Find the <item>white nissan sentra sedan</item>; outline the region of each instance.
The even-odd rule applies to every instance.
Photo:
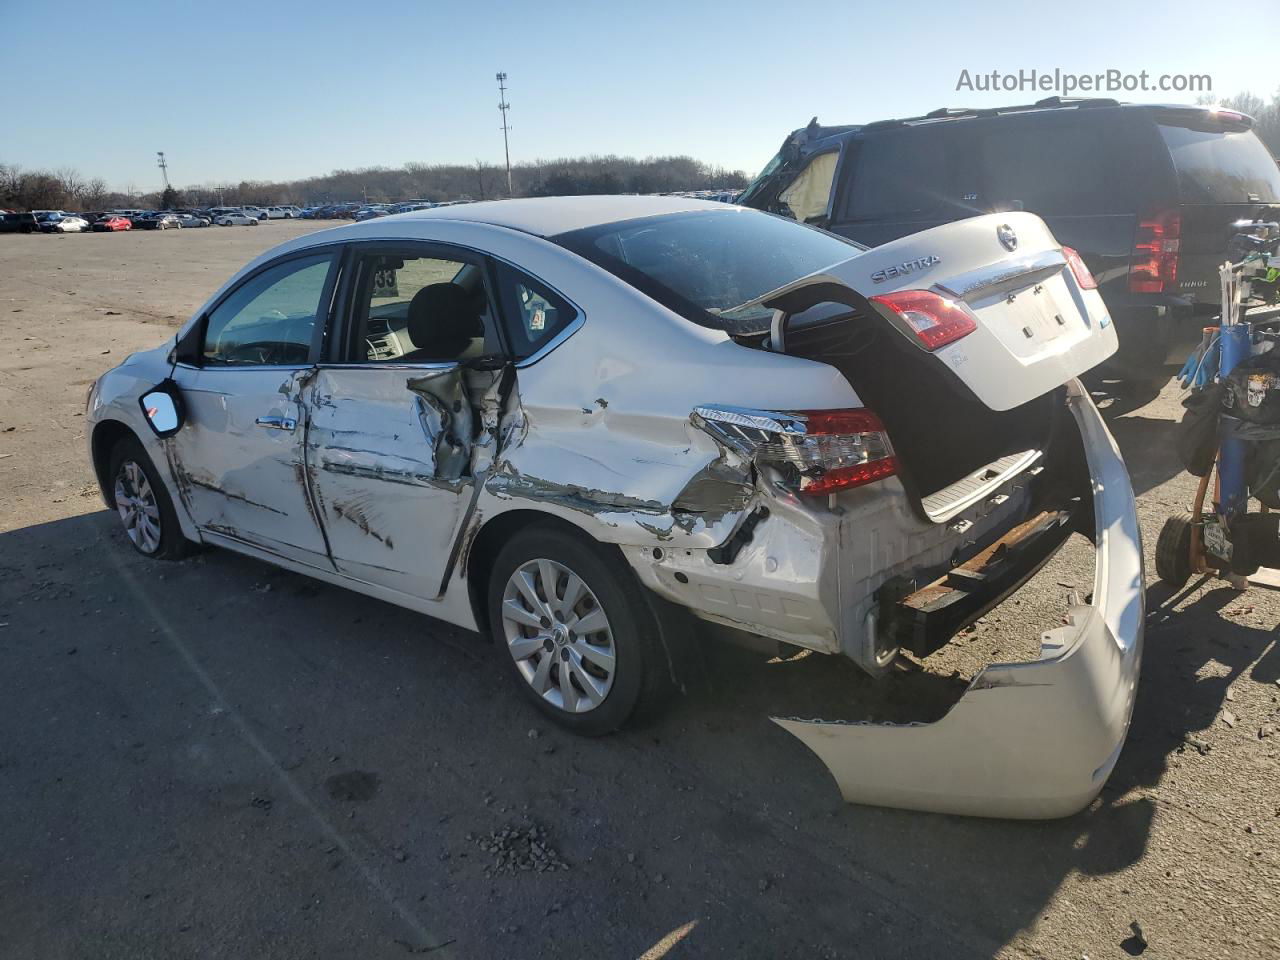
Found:
[[[791,220],[723,204],[676,198],[584,197],[499,201],[419,211],[311,234],[275,247],[232,277],[167,344],[129,357],[89,393],[90,451],[104,497],[141,554],[175,559],[197,543],[221,546],[487,634],[511,679],[546,715],[583,734],[613,730],[668,685],[680,624],[701,619],[853,662],[879,676],[906,650],[924,658],[1027,581],[1075,530],[1094,540],[1097,557],[1093,593],[1044,636],[1038,660],[987,666],[942,720],[905,726],[777,720],[826,762],[847,800],[968,814],[1036,818],[1068,815],[1090,802],[1111,772],[1127,732],[1139,669],[1143,616],[1141,551],[1132,490],[1116,446],[1078,377],[1116,350],[1116,336],[1087,267],[1029,213],[982,216],[928,230],[872,250]]]

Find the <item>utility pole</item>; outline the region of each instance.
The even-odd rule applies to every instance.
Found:
[[[170,182],[167,173],[167,164],[164,152],[162,151],[157,151],[158,165],[161,171],[166,189],[170,187]]]
[[[507,119],[507,111],[511,108],[506,99],[506,90],[505,83],[508,75],[504,72],[497,72],[496,77],[500,91],[500,102],[498,106],[502,117],[502,130],[504,137],[504,147],[508,193],[509,198],[513,195],[511,168],[509,150],[508,133],[510,128]]]

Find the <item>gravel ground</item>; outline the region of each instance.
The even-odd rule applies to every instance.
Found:
[[[948,650],[945,668],[873,686],[845,663],[814,655],[778,662],[712,641],[701,645],[702,679],[659,720],[623,735],[585,741],[548,726],[510,690],[478,638],[412,613],[216,550],[175,565],[136,557],[99,500],[85,453],[82,412],[88,383],[131,351],[158,343],[238,266],[275,242],[317,226],[280,221],[259,227],[56,237],[0,236],[0,321],[10,347],[0,358],[0,903],[0,957],[316,957],[639,957],[1249,957],[1280,956],[1278,923],[1280,659],[1274,645],[1280,594],[1256,587],[1241,595],[1212,580],[1175,597],[1153,585],[1144,672],[1133,730],[1110,784],[1090,810],[1062,822],[1005,823],[845,806],[821,763],[766,718],[772,713],[855,717],[900,715],[913,700],[946,702],[964,675],[991,659],[1030,655],[1040,629],[1058,622],[1068,593],[1092,581],[1088,545],[1073,542],[1031,584]],[[1149,560],[1162,519],[1188,507],[1193,491],[1171,451],[1178,396],[1173,385],[1148,402],[1104,401],[1137,489]]]

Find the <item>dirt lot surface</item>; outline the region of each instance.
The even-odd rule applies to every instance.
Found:
[[[928,678],[897,679],[877,689],[844,663],[817,656],[781,662],[712,642],[700,646],[704,677],[660,719],[640,730],[589,741],[552,729],[515,695],[478,638],[394,607],[217,550],[171,565],[135,556],[98,497],[85,451],[83,405],[90,380],[134,350],[157,344],[250,256],[316,225],[278,222],[251,228],[54,237],[0,236],[0,320],[8,347],[0,357],[0,950],[2,958],[490,957],[1057,957],[1280,957],[1280,775],[1279,594],[1258,587],[1240,595],[1213,581],[1174,597],[1152,586],[1144,672],[1132,734],[1108,786],[1088,812],[1049,824],[996,822],[845,806],[820,761],[767,719],[770,713],[855,717],[901,710],[904,693]],[[1187,509],[1193,492],[1171,450],[1178,395],[1173,385],[1143,405],[1108,399],[1106,415],[1125,452],[1139,494],[1148,558],[1165,515]],[[1033,649],[1039,629],[1056,622],[1072,589],[1089,589],[1091,556],[1077,543],[955,647],[956,669]],[[944,699],[958,682],[939,675],[928,681]]]

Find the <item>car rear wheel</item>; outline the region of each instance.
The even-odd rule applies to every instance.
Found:
[[[126,437],[118,442],[112,452],[109,469],[110,487],[112,501],[131,545],[144,556],[167,559],[179,559],[188,554],[193,546],[182,534],[174,506],[148,455],[135,437]]]
[[[653,705],[662,690],[659,627],[633,574],[615,553],[558,527],[538,525],[521,531],[504,546],[494,562],[488,588],[488,617],[497,655],[522,691],[547,717],[576,732],[593,735],[611,732],[625,723],[639,707]]]

